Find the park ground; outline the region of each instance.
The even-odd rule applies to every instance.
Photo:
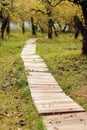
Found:
[[[25,44],[25,41],[32,37],[30,33],[26,32],[23,36],[20,31],[16,32],[12,32],[10,38],[6,37],[4,41],[0,41],[0,130],[44,130],[44,127],[42,122],[42,118],[38,115],[32,100],[31,97],[26,77],[22,60],[20,57],[23,48]],[[37,37],[39,37],[36,44],[37,44],[37,54],[39,54],[45,61],[50,71],[54,76],[55,78],[66,94],[73,98],[74,100],[87,110],[87,56],[82,56],[81,53],[81,47],[82,49],[81,40],[81,36],[79,36],[79,38],[75,40],[73,34],[67,34],[69,33],[65,34],[60,34],[57,38],[55,37],[52,39],[47,39],[46,34],[42,35],[38,34]]]

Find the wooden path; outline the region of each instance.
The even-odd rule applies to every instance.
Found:
[[[25,46],[22,52],[21,56],[24,62],[25,69],[32,97],[35,105],[39,114],[42,115],[43,115],[43,120],[45,127],[46,125],[47,130],[83,130],[87,130],[87,114],[83,108],[75,102],[68,96],[65,94],[54,78],[49,71],[45,63],[42,58],[38,55],[35,54],[36,49],[36,45],[34,44],[36,40],[37,39],[31,39],[27,41]]]

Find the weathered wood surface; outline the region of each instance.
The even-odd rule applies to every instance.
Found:
[[[31,39],[27,41],[25,46],[22,52],[21,56],[24,62],[24,64],[26,72],[29,85],[32,97],[35,105],[39,114],[42,114],[44,119],[44,123],[47,129],[48,130],[87,130],[87,114],[83,108],[75,102],[68,96],[66,95],[58,84],[54,77],[52,76],[43,60],[40,56],[35,54],[36,49],[36,45],[34,44],[35,40]],[[51,115],[53,116],[43,116],[45,115]],[[52,115],[54,114],[57,114],[57,115]],[[61,115],[59,115],[60,114],[61,112]],[[69,113],[71,114],[68,114]]]
[[[62,114],[60,115],[44,116],[43,119],[44,123],[47,129],[48,130],[87,130],[87,113],[85,112],[81,112],[79,113]]]
[[[30,67],[25,67],[26,72],[28,69],[28,71],[32,71],[33,73],[33,71],[38,72],[48,72],[48,69],[44,67],[40,67],[39,69],[39,67],[35,67],[29,66]]]
[[[28,56],[22,55],[22,59],[30,59],[37,60],[35,59],[40,59],[42,58],[38,55],[33,55],[33,54]]]

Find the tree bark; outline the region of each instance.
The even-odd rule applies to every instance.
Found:
[[[48,24],[48,38],[51,39],[52,37],[52,29],[53,23],[52,19],[49,19]]]
[[[54,24],[53,22],[53,24],[54,31],[56,38],[58,36],[58,32],[55,27]]]
[[[42,34],[44,33],[44,31],[43,27],[39,24],[40,29]]]
[[[86,0],[82,2],[81,2],[80,6],[82,7],[82,10],[85,22],[86,28],[87,26],[87,1]]]
[[[10,33],[10,16],[8,16],[8,20],[7,24],[6,31],[9,37]]]
[[[34,21],[33,17],[31,17],[31,21],[32,31],[32,35],[36,35],[36,31],[34,23]]]
[[[25,29],[24,22],[22,22],[22,33],[24,34],[25,33]]]
[[[79,29],[81,33],[83,38],[82,43],[83,47],[82,45],[82,53],[83,55],[87,55],[87,30],[83,25],[79,18],[76,16],[74,16],[74,21],[78,28],[78,31]]]
[[[73,0],[67,0],[71,2],[72,2],[81,6],[84,18],[85,22],[85,25],[81,24],[83,23],[77,19],[78,24],[78,28],[79,27],[83,38],[82,43],[83,47],[82,45],[82,53],[83,55],[87,55],[87,0],[75,0],[71,1]]]
[[[83,27],[81,28],[82,32],[83,39],[82,42],[83,46],[82,49],[82,53],[83,55],[87,55],[87,0],[83,1],[82,1],[80,5],[81,5],[82,9],[85,22],[85,27],[82,23]]]
[[[3,41],[4,39],[4,32],[6,28],[9,18],[8,16],[7,18],[3,19],[1,29],[1,37]]]

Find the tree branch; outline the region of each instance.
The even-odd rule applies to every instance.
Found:
[[[41,12],[42,14],[46,15],[49,14],[39,9],[38,10],[36,9],[31,9],[31,11]]]
[[[55,5],[51,5],[53,4],[48,0],[47,1],[47,2],[51,7],[55,7],[61,3],[63,1],[65,0],[62,0],[58,1]]]
[[[51,5],[52,7],[56,7],[58,5],[63,1],[65,0],[60,0],[60,1],[55,4],[56,5]]]

